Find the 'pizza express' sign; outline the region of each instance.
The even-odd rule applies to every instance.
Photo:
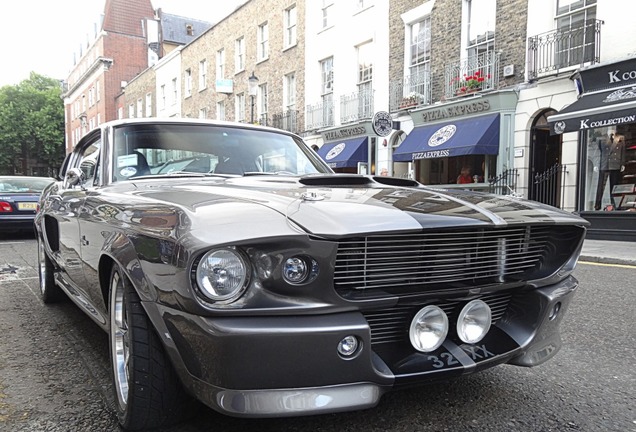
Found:
[[[473,102],[435,109],[428,110],[422,113],[422,121],[427,122],[462,116],[469,114],[482,112],[490,110],[490,103],[488,99],[481,99]]]

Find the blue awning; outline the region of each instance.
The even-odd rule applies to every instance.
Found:
[[[469,154],[486,155],[496,155],[499,151],[499,113],[465,119],[439,124],[415,127],[393,154],[393,161],[402,162],[423,159],[460,156]]]
[[[368,152],[367,137],[360,137],[358,138],[333,142],[324,144],[317,152],[328,165],[332,168],[357,167],[359,162],[368,162]]]

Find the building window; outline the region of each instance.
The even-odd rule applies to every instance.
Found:
[[[99,112],[97,115],[97,126],[101,125],[101,115]]]
[[[151,93],[147,93],[145,98],[146,110],[146,117],[151,117],[152,115],[152,95]]]
[[[216,79],[219,80],[223,80],[225,77],[225,49],[221,49],[217,51],[216,56]]]
[[[410,95],[414,95],[419,98],[418,102],[422,100],[426,100],[428,78],[430,73],[431,53],[431,20],[429,16],[414,23],[409,26],[410,37],[408,50],[409,54],[409,74],[408,87],[404,90]]]
[[[261,84],[258,88],[258,110],[260,118],[259,124],[266,125],[268,124],[267,120],[268,108],[268,89],[267,84]]]
[[[322,28],[324,29],[333,25],[332,21],[333,19],[333,12],[334,0],[322,0]]]
[[[160,90],[161,109],[165,109],[166,107],[166,92],[165,85],[161,85]]]
[[[284,98],[285,110],[291,110],[295,109],[296,97],[296,78],[295,73],[291,73],[284,76]]]
[[[235,117],[236,121],[240,122],[244,122],[246,121],[245,116],[246,109],[245,102],[245,95],[244,93],[240,93],[236,95],[235,100]]]
[[[171,84],[172,82],[172,98],[171,103],[172,101],[172,105],[176,105],[178,100],[178,93],[177,78],[173,78]]]
[[[469,58],[481,57],[494,52],[495,42],[496,0],[471,0],[466,3],[468,10],[468,20],[467,27],[468,33],[467,50],[467,54]]]
[[[98,80],[95,84],[96,94],[96,100],[98,103],[101,99],[100,84]]]
[[[596,0],[558,0],[557,5],[557,12],[556,19],[558,34],[555,50],[556,52],[556,64],[562,67],[574,65],[579,65],[594,58],[596,40],[596,30],[595,26],[596,18]]]
[[[284,44],[284,48],[288,48],[297,44],[297,10],[296,5],[284,11],[284,26],[285,30],[284,34],[285,36]]]
[[[184,82],[185,89],[185,96],[188,97],[192,95],[192,74],[191,69],[186,69],[184,78],[185,84]]]
[[[202,119],[206,119],[207,117],[207,107],[204,107],[199,109],[199,118]]]
[[[235,40],[235,72],[237,73],[243,71],[245,68],[245,42],[244,37],[242,37]]]
[[[128,118],[135,118],[135,108],[134,104],[129,104],[128,111]]]
[[[333,85],[333,56],[320,62],[321,74],[321,98],[323,109],[322,117],[324,125],[333,125],[334,123]]]
[[[216,103],[216,119],[219,120],[224,120],[226,119],[225,110],[225,103],[222,101]]]
[[[267,59],[269,55],[269,38],[268,23],[262,23],[258,28],[258,45],[257,49],[258,53],[258,61],[261,61]]]
[[[94,91],[95,91],[94,87],[92,87],[89,89],[88,96],[88,101],[89,107],[92,107],[94,104]]]
[[[138,98],[137,103],[137,118],[142,118],[144,117],[143,112],[143,102],[141,98]]]
[[[358,58],[358,113],[362,118],[370,117],[373,111],[373,91],[372,87],[373,73],[373,57],[374,55],[372,43],[366,43],[359,46],[357,50]]]
[[[199,91],[203,90],[207,88],[207,61],[208,60],[204,59],[199,62]]]
[[[119,107],[118,110],[117,115],[118,117],[116,118],[120,119],[123,119],[123,107]]]

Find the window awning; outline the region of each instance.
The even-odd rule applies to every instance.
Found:
[[[420,159],[451,157],[472,154],[481,154],[496,155],[499,151],[499,137],[500,133],[499,114],[490,114],[483,116],[458,120],[440,124],[421,126],[414,128],[404,141],[395,151],[393,157],[394,161],[402,162]]]
[[[629,123],[636,123],[636,85],[627,87],[582,95],[578,100],[566,107],[557,114],[551,115],[547,119],[552,135],[583,130],[593,128],[613,126]]]
[[[352,139],[327,143],[318,149],[317,154],[332,168],[338,168],[357,167],[359,162],[368,162],[368,137],[360,137]]]

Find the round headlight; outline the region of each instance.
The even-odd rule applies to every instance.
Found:
[[[458,336],[463,342],[472,344],[481,341],[490,329],[491,323],[491,309],[483,300],[473,300],[464,306],[458,317],[457,326],[457,332]]]
[[[235,251],[230,249],[221,249],[208,252],[203,256],[198,265],[196,271],[196,281],[203,294],[208,298],[216,302],[221,302],[235,299],[242,293],[245,288],[248,275],[247,270],[247,266],[241,255]]]
[[[431,352],[437,349],[443,342],[447,335],[449,326],[447,316],[441,308],[433,305],[428,305],[420,310],[412,320],[409,331],[409,335],[411,343],[415,349],[421,352]]]

